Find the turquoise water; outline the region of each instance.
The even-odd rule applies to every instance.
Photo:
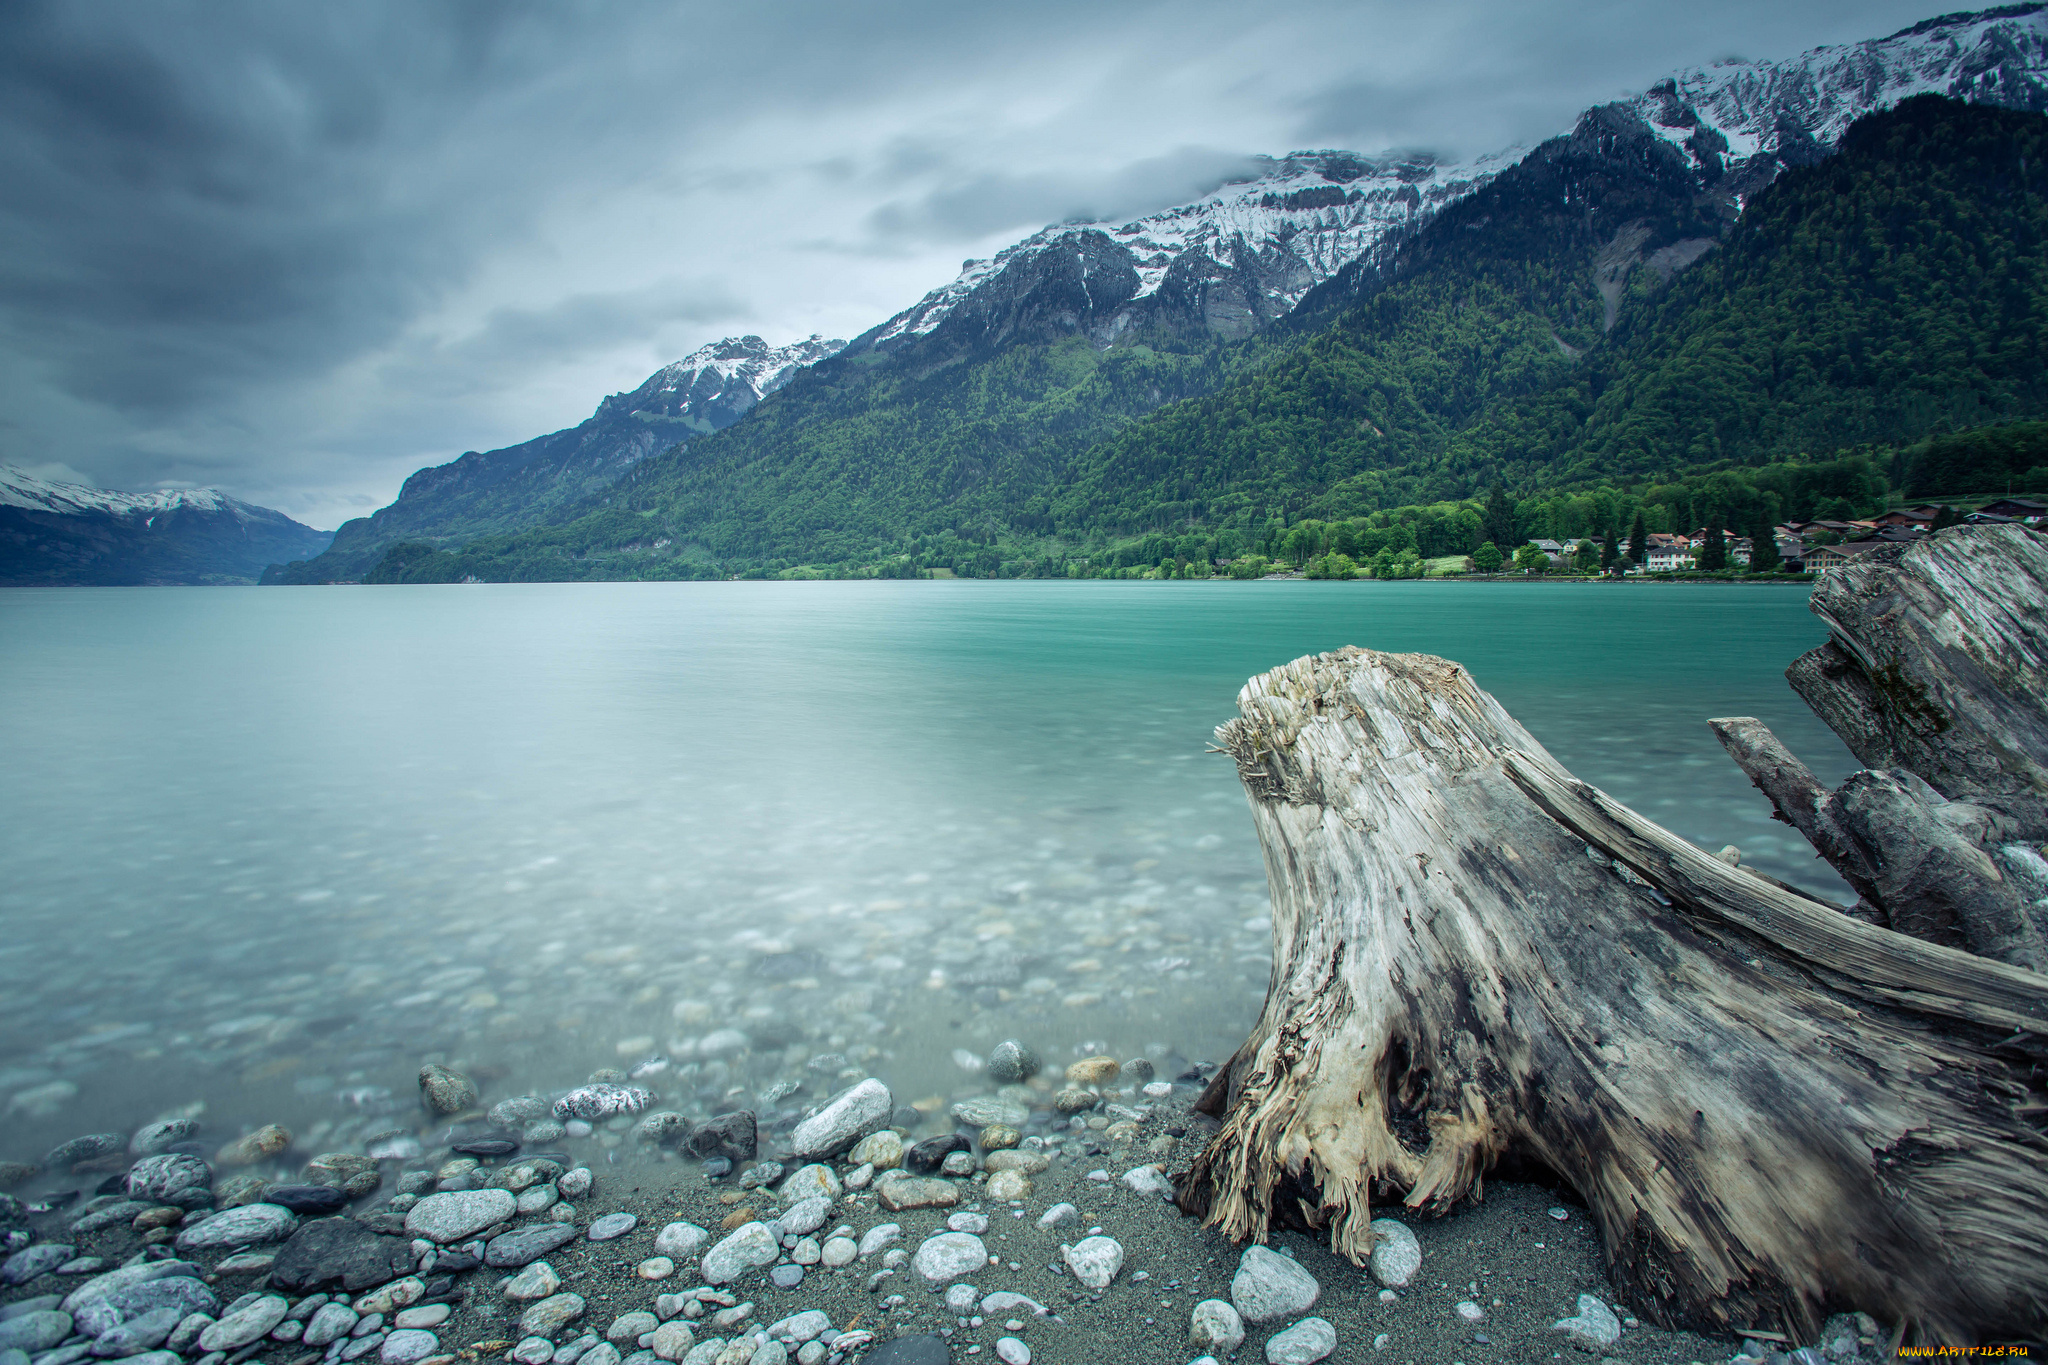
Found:
[[[882,1075],[901,1099],[986,1089],[966,1063],[1000,1037],[1023,1035],[1053,1057],[1084,1047],[1181,1063],[1225,1056],[1257,1013],[1267,973],[1261,860],[1230,760],[1204,750],[1247,676],[1302,654],[1354,644],[1457,658],[1576,774],[1711,849],[1733,841],[1764,871],[1836,895],[1841,889],[1718,750],[1706,716],[1758,714],[1831,784],[1855,765],[1784,684],[1784,665],[1825,638],[1798,589],[1714,585],[895,582],[302,589],[1,590],[0,989],[0,1158],[31,1159],[61,1139],[199,1105],[216,1132],[281,1121],[317,1151],[408,1121],[415,1070],[430,1057],[468,1067],[492,1097],[568,1087],[597,1067],[639,1067],[673,1108],[799,1105],[854,1073]],[[760,1092],[791,1078],[807,1088],[779,1101]]]

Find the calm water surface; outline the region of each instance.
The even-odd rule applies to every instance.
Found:
[[[1797,589],[1724,586],[1027,583],[575,585],[311,590],[0,590],[0,1107],[0,1158],[32,1160],[66,1137],[197,1111],[210,1141],[279,1121],[299,1135],[293,1160],[421,1122],[413,1076],[429,1058],[468,1069],[491,1099],[566,1089],[600,1067],[640,1068],[662,1103],[696,1117],[747,1103],[786,1116],[859,1075],[880,1075],[903,1101],[989,1090],[965,1063],[1012,1035],[1062,1062],[1078,1049],[1155,1057],[1163,1069],[1228,1055],[1258,1011],[1269,954],[1262,863],[1231,763],[1204,749],[1247,676],[1302,654],[1353,644],[1457,658],[1576,774],[1709,848],[1733,841],[1762,869],[1834,895],[1842,890],[1718,750],[1706,716],[1761,715],[1831,785],[1855,765],[1783,682],[1784,665],[1825,637]]]

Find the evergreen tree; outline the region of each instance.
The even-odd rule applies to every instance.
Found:
[[[1759,519],[1752,533],[1752,547],[1749,567],[1752,572],[1761,573],[1776,571],[1780,565],[1780,558],[1775,541],[1775,527],[1767,514]]]
[[[1705,544],[1700,553],[1699,566],[1702,570],[1713,571],[1724,570],[1727,566],[1727,556],[1725,540],[1719,517],[1715,516],[1709,519],[1706,531]]]
[[[1615,526],[1610,522],[1602,546],[1600,567],[1603,572],[1611,570],[1620,553]]]
[[[1493,541],[1489,540],[1481,544],[1472,556],[1472,561],[1478,572],[1493,573],[1501,567],[1504,557]]]
[[[1930,528],[1931,532],[1939,531],[1959,523],[1961,519],[1959,514],[1953,506],[1944,503],[1938,508],[1936,516]]]
[[[1498,547],[1519,544],[1521,539],[1516,532],[1515,503],[1507,494],[1503,484],[1496,482],[1490,492],[1482,523],[1482,538]]]
[[[1640,566],[1646,562],[1647,552],[1647,532],[1643,514],[1639,509],[1634,519],[1629,538],[1629,556],[1635,565]]]

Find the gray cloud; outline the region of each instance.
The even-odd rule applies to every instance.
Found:
[[[1487,0],[1418,7],[1381,0],[1310,0],[1267,13],[1213,0],[1109,6],[1054,0],[991,8],[930,0],[719,6],[639,0],[357,0],[341,7],[199,0],[111,8],[81,0],[0,4],[0,461],[83,472],[113,487],[208,481],[324,525],[385,502],[413,467],[568,425],[657,366],[729,331],[853,336],[949,278],[960,261],[1065,217],[1121,219],[1192,197],[1245,170],[1247,156],[1312,145],[1480,152],[1560,131],[1581,108],[1733,48],[1764,56],[1889,32],[1931,11],[1899,0],[1537,7]]]

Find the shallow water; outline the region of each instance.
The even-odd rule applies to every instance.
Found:
[[[483,1081],[485,1102],[663,1058],[642,1082],[693,1118],[745,1103],[789,1110],[871,1071],[905,1100],[989,1089],[954,1059],[1019,1035],[1059,1062],[1080,1050],[1157,1057],[1162,1068],[1227,1056],[1257,1014],[1269,967],[1262,863],[1231,762],[1204,750],[1246,676],[1302,654],[1350,644],[1455,657],[1576,774],[1711,849],[1732,841],[1761,869],[1832,895],[1843,891],[1720,752],[1705,717],[1758,714],[1831,785],[1855,764],[1783,682],[1784,665],[1825,638],[1798,589],[1709,585],[886,583],[0,591],[0,1111],[0,1157],[34,1161],[58,1141],[200,1103],[211,1140],[275,1121],[297,1132],[299,1159],[419,1119],[414,1075],[424,1060],[447,1060]]]

